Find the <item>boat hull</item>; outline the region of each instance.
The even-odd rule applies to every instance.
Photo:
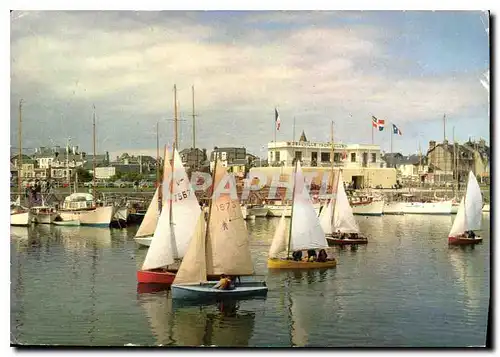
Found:
[[[37,213],[39,214],[32,214],[33,218],[33,222],[39,224],[51,224],[55,219],[58,215],[57,213],[45,214]]]
[[[252,208],[248,208],[248,214],[257,217],[265,217],[268,215],[268,211],[269,211],[267,207],[250,207]]]
[[[104,207],[97,207],[91,210],[67,211],[61,211],[59,215],[63,221],[79,220],[82,226],[97,226],[108,227],[110,224],[113,216],[114,210],[114,206],[106,206]]]
[[[194,285],[172,285],[171,288],[172,298],[179,300],[206,300],[219,299],[236,298],[254,296],[261,296],[267,294],[268,288],[264,282],[248,282],[238,283],[234,289],[228,290],[224,290],[214,289],[213,286],[218,282],[214,281],[214,282],[203,283]]]
[[[449,245],[472,245],[477,244],[482,242],[482,238],[480,237],[471,238],[459,237],[448,237],[448,241]]]
[[[372,201],[368,203],[365,203],[351,204],[352,210],[354,215],[379,216],[383,214],[384,208],[384,201],[382,200],[380,201]]]
[[[150,236],[148,237],[136,237],[134,238],[135,242],[141,246],[145,246],[149,247],[151,244],[152,238],[154,237]]]
[[[291,217],[291,210],[292,206],[284,205],[269,205],[267,206],[268,212],[267,216],[274,217],[281,217],[284,211],[285,218],[286,217]],[[319,213],[321,205],[320,203],[315,203],[317,204],[313,204],[314,210],[315,208],[316,215],[319,215]]]
[[[138,270],[137,273],[137,279],[138,283],[145,284],[151,284],[170,285],[173,283],[176,274],[174,273],[164,271],[144,270]]]
[[[28,212],[23,212],[21,213],[17,213],[11,214],[10,224],[14,226],[29,226],[30,222],[30,213]]]
[[[389,202],[391,203],[387,203],[384,205],[383,214],[386,215],[403,215],[406,204],[405,202]]]
[[[337,237],[326,236],[327,243],[331,246],[332,245],[340,245],[367,244],[369,240],[365,239],[341,239]]]
[[[451,214],[452,210],[452,201],[445,201],[441,202],[414,202],[405,204],[404,213],[407,214],[420,214],[443,215],[447,215]]]
[[[270,258],[267,265],[269,269],[327,269],[336,267],[337,263],[335,259],[324,262],[315,262],[297,261],[285,259],[278,259]]]
[[[70,221],[53,221],[52,223],[56,225],[63,226],[80,226],[80,221],[78,220],[74,220]]]
[[[113,217],[114,222],[115,221],[124,222],[126,223],[128,220],[128,215],[129,215],[127,207],[119,207],[116,211]]]

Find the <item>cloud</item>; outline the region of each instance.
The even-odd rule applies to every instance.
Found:
[[[421,72],[415,61],[389,55],[387,43],[391,39],[383,28],[368,25],[348,26],[328,25],[328,21],[335,23],[338,13],[325,12],[287,13],[280,12],[248,13],[236,25],[234,19],[224,22],[209,14],[160,12],[23,12],[12,20],[11,58],[12,100],[21,96],[31,104],[26,113],[28,117],[46,117],[45,124],[53,138],[64,134],[53,115],[65,117],[65,132],[89,122],[92,103],[96,104],[100,120],[99,131],[101,137],[109,137],[106,143],[113,152],[123,147],[150,147],[154,122],[173,118],[173,83],[177,84],[182,116],[188,121],[191,109],[191,84],[196,87],[196,109],[200,114],[200,143],[210,148],[215,145],[227,145],[259,147],[272,140],[272,110],[278,105],[288,126],[292,116],[299,116],[313,128],[310,137],[323,137],[325,118],[353,116],[352,123],[339,125],[339,133],[349,142],[357,142],[369,136],[370,126],[354,134],[349,128],[369,120],[372,113],[387,118],[397,118],[398,122],[435,120],[445,112],[453,116],[477,109],[486,110],[487,98],[476,80],[481,72],[432,75]],[[186,145],[189,141],[190,120],[183,124]],[[84,132],[71,135],[88,142],[89,129]],[[274,28],[251,26],[262,22],[278,26]],[[15,128],[17,115],[12,109],[11,125]],[[164,120],[164,126],[168,128],[172,123]],[[38,138],[41,146],[46,135]]]

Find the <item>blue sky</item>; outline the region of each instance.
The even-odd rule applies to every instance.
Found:
[[[244,146],[259,156],[262,146],[273,140],[274,107],[278,105],[283,128],[277,135],[278,140],[291,140],[295,116],[297,137],[303,129],[310,140],[328,140],[331,120],[335,121],[335,140],[347,143],[371,143],[371,115],[393,122],[402,130],[403,136],[394,138],[394,150],[415,153],[419,142],[424,150],[430,140],[441,140],[443,136],[443,113],[447,115],[447,136],[451,141],[453,125],[457,140],[484,137],[489,143],[488,94],[478,81],[489,67],[489,40],[483,24],[488,20],[483,12],[379,11],[248,11],[78,12],[23,12],[11,13],[11,143],[17,143],[17,108],[19,97],[25,100],[24,110],[23,141],[26,147],[57,144],[63,145],[69,135],[73,144],[90,151],[92,143],[91,130],[92,103],[96,105],[98,122],[98,151],[155,153],[155,124],[160,121],[162,144],[172,141],[173,85],[177,84],[181,116],[186,120],[181,123],[180,148],[191,146],[191,86],[195,85],[198,145],[210,150],[215,146]],[[375,142],[385,150],[390,148],[389,132],[375,133]]]

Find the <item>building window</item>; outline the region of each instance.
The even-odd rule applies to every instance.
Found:
[[[330,162],[330,153],[321,153],[320,158],[321,158],[321,162]]]
[[[280,161],[280,153],[278,150],[275,154],[275,161],[278,162]]]
[[[371,156],[371,162],[374,163],[376,162],[376,153],[372,153]]]
[[[351,153],[351,162],[356,162],[356,153]]]
[[[341,161],[341,154],[339,153],[334,153],[334,162],[340,163],[339,162]]]
[[[302,151],[296,151],[295,154],[295,159],[297,159],[301,161],[302,161]]]

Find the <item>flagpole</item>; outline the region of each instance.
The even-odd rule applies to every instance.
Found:
[[[392,128],[390,136],[390,145],[391,153],[393,153],[393,140],[394,130],[394,126],[392,126]]]
[[[274,154],[273,156],[274,160],[272,161],[276,162],[276,130],[277,132],[276,127],[277,123],[275,122],[277,121],[276,116],[276,110],[277,110],[275,106],[275,110],[274,114],[275,118],[274,125]]]
[[[372,142],[372,146],[374,143],[374,132],[373,128],[374,130],[373,123],[373,118],[372,121],[371,126],[372,130],[372,134],[371,132],[372,136],[371,135]]]

